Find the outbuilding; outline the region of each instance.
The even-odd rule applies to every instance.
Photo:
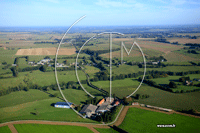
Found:
[[[69,102],[68,103],[66,102],[57,102],[54,106],[54,107],[61,108],[70,108],[71,107],[73,103]]]

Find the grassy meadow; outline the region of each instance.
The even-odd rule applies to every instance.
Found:
[[[144,110],[136,108],[129,108],[129,109],[124,120],[120,126],[118,127],[130,133],[144,133],[148,132],[152,133],[159,132],[165,133],[170,132],[179,132],[186,133],[188,132],[195,133],[199,131],[199,126],[200,122],[198,118],[191,117],[185,116],[178,114],[172,114],[170,115],[158,112],[151,111],[147,110]],[[175,124],[177,126],[174,128],[159,128],[158,129],[157,124],[171,124],[171,125]]]
[[[56,108],[52,106],[57,102],[62,102],[64,101],[56,97],[52,97],[48,94],[44,92],[37,90],[31,90],[27,92],[22,91],[18,92],[14,92],[10,94],[1,97],[0,106],[1,104],[0,117],[0,123],[1,123],[9,121],[22,120],[49,120],[56,121],[87,122],[95,122],[93,121],[88,119],[84,119],[76,114],[72,109],[71,109]],[[70,93],[71,94],[63,92],[68,100],[74,102],[75,100],[75,104],[78,104],[87,99],[88,98],[84,95],[86,94],[81,90],[73,92],[71,90]],[[73,97],[72,95],[73,95],[80,98],[78,99]]]
[[[0,127],[0,132],[3,133],[12,133],[8,126],[2,126],[4,127]]]
[[[53,125],[37,124],[16,124],[14,125],[18,132],[21,133],[26,133],[41,132],[46,133],[44,132],[53,133],[64,133],[68,132],[73,133],[94,133],[91,130],[86,127],[77,126],[61,125]]]

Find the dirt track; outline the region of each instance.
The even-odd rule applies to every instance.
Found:
[[[24,123],[29,124],[27,123],[31,124],[31,123],[38,124],[42,124],[59,125],[66,125],[81,126],[86,127],[93,131],[95,133],[100,133],[95,129],[93,128],[110,128],[109,126],[105,125],[98,125],[82,123],[74,122],[63,122],[47,121],[43,121],[29,120],[25,121],[27,120],[23,121],[17,121],[4,123],[0,124],[0,127],[9,125],[8,126],[13,133],[17,133],[17,131],[14,127],[13,124],[26,124]],[[114,126],[119,126],[123,121],[129,108],[131,107],[135,107],[147,110],[159,112],[167,114],[170,114],[168,115],[175,113],[187,116],[198,118],[200,118],[199,116],[196,116],[188,114],[177,112],[176,111],[166,112],[154,109],[143,107],[142,107],[138,105],[133,105],[135,106],[125,106],[122,111],[117,120],[114,124],[111,124],[111,126],[116,125]]]
[[[35,48],[33,49],[19,49],[15,55],[55,55],[57,51],[57,49],[55,48]],[[70,49],[64,48],[60,48],[58,54],[59,55],[72,55],[76,53],[76,49],[74,48]]]

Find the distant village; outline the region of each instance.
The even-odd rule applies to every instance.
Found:
[[[53,65],[52,66],[52,61],[55,61],[53,59],[49,58],[45,59],[43,59],[37,62],[31,61],[28,62],[29,65],[34,66],[43,65],[47,64],[49,66],[47,67],[52,67]],[[65,65],[67,64],[61,63],[56,63],[56,67],[69,67],[69,66]],[[74,61],[73,63],[70,63],[70,67],[71,65],[75,65]]]

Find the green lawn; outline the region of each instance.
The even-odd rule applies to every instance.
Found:
[[[14,125],[18,132],[21,133],[94,133],[91,130],[86,127],[77,126],[61,125],[52,125],[36,124],[16,124]]]
[[[4,127],[0,127],[0,132],[3,133],[12,133],[8,126],[2,126]]]
[[[172,114],[170,115],[162,113],[145,110],[140,109],[136,108],[129,108],[129,109],[123,122],[122,123],[119,127],[126,131],[130,133],[144,133],[148,132],[155,133],[155,132],[162,133],[174,132],[179,133],[187,133],[189,132],[194,133],[199,132],[199,126],[200,122],[198,118],[190,117],[177,114]],[[159,128],[158,129],[157,124],[174,124],[177,126],[174,128]]]

